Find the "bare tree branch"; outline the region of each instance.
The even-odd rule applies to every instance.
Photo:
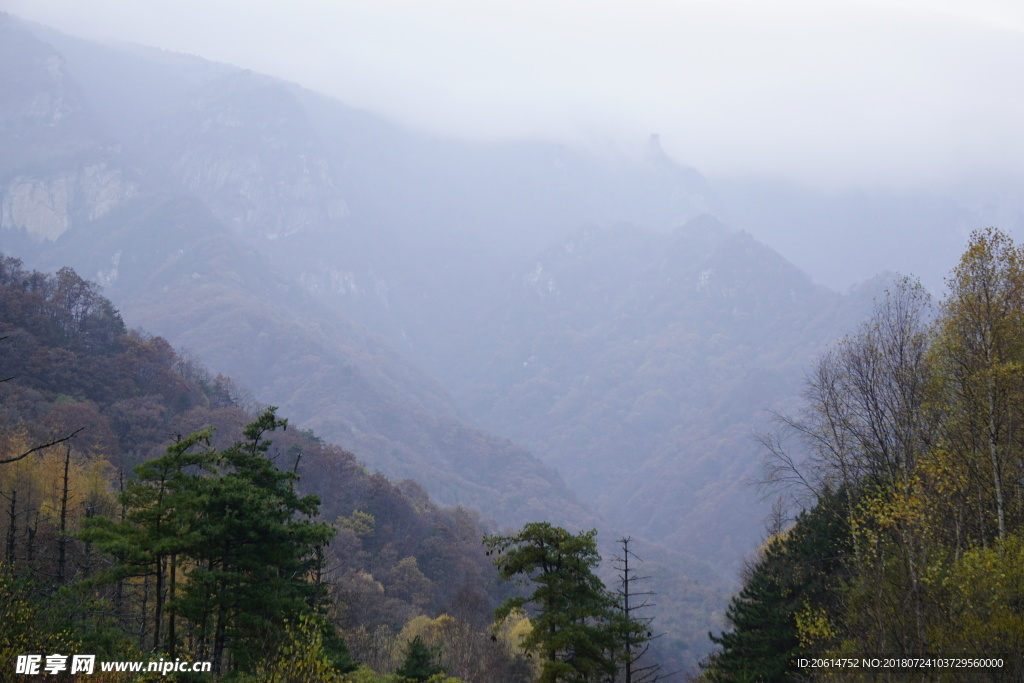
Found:
[[[85,427],[80,427],[70,434],[66,436],[51,440],[42,444],[38,445],[19,455],[11,458],[0,460],[0,465],[7,464],[18,461],[34,453],[69,440],[82,431]]]

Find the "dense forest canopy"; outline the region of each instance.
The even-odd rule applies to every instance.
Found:
[[[779,419],[779,431],[765,436],[768,483],[782,485],[808,505],[791,529],[773,535],[761,550],[728,613],[732,629],[711,639],[722,648],[708,659],[704,676],[709,680],[781,680],[807,671],[798,665],[798,658],[945,657],[990,662],[977,671],[943,669],[944,680],[1020,680],[1024,669],[1024,419],[1024,250],[999,229],[975,231],[937,307],[919,285],[907,279],[878,301],[873,316],[820,359],[807,378],[803,411]],[[830,672],[840,679],[851,672]]]

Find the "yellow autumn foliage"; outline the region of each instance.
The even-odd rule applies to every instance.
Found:
[[[950,568],[945,584],[949,592],[949,617],[934,624],[932,639],[943,650],[952,653],[975,654],[979,652],[1010,654],[1024,652],[1024,531],[1008,535],[1005,541],[986,548],[976,548],[967,552]]]
[[[324,650],[321,635],[311,614],[305,614],[296,622],[289,624],[286,628],[286,641],[280,648],[274,661],[266,663],[261,667],[254,680],[258,683],[306,683],[313,681],[320,683],[339,683],[346,680],[333,669]]]

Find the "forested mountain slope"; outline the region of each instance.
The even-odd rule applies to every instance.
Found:
[[[751,433],[757,415],[795,391],[790,372],[858,318],[871,294],[843,297],[817,287],[769,249],[709,219],[666,233],[714,205],[712,192],[696,172],[673,165],[653,142],[642,160],[626,163],[597,160],[575,151],[542,144],[476,145],[433,139],[263,76],[184,60],[172,70],[169,55],[143,54],[178,97],[146,110],[151,84],[109,93],[81,41],[53,36],[80,58],[81,80],[141,114],[122,131],[134,154],[190,196],[198,198],[231,233],[317,302],[369,327],[422,365],[457,398],[445,406],[541,453],[602,508],[612,523],[669,544],[736,561],[760,532],[744,522],[759,509],[724,504],[733,497],[749,499],[742,488],[756,461]],[[216,348],[211,324],[242,338],[251,337],[229,297],[205,304],[187,291],[200,286],[196,277],[164,304],[157,288],[112,279],[109,290],[140,321],[208,357],[328,436],[359,448],[388,471],[417,477],[443,496],[437,466],[459,472],[462,459],[438,452],[426,463],[408,428],[352,418],[373,407],[340,400],[331,393],[350,384],[342,369],[327,373],[313,325],[330,328],[335,318],[290,302],[291,311],[311,311],[293,329],[310,331],[302,350],[284,352],[271,364],[267,343],[242,354]],[[351,440],[396,431],[405,433],[400,449],[376,447]],[[580,229],[580,225],[609,225],[624,218],[636,227]],[[120,297],[120,291],[146,292],[143,303]],[[434,425],[428,432],[457,434],[455,426]],[[707,541],[688,535],[690,529],[704,529]],[[479,496],[465,501],[489,509]],[[326,328],[326,337],[346,337]]]
[[[0,254],[0,409],[0,496],[5,500],[0,535],[5,540],[0,559],[0,601],[7,619],[2,646],[42,646],[47,638],[71,647],[73,641],[104,659],[138,659],[141,651],[172,652],[176,616],[152,612],[153,601],[162,598],[159,569],[112,573],[124,545],[103,544],[114,521],[133,509],[117,492],[133,488],[145,474],[136,466],[170,452],[169,447],[190,442],[190,434],[213,428],[206,451],[229,448],[254,416],[252,400],[227,377],[211,374],[194,360],[181,356],[163,339],[127,329],[116,309],[88,282],[66,267],[53,276],[26,270],[18,260]],[[475,648],[482,659],[477,666],[516,667],[499,649],[488,655],[489,635],[483,630],[499,600],[509,594],[479,544],[485,528],[473,510],[437,507],[418,483],[371,474],[350,452],[324,442],[310,430],[275,430],[267,456],[279,470],[298,473],[297,491],[318,496],[316,522],[326,521],[332,542],[322,547],[316,576],[324,592],[323,610],[332,631],[339,628],[355,658],[378,669],[390,669],[404,628],[447,614],[465,635],[460,647]],[[298,612],[264,613],[263,618],[279,624],[298,617]],[[187,539],[201,531],[191,527],[176,536],[182,556]],[[179,632],[184,648],[187,605],[181,602]],[[35,445],[74,435],[53,448],[30,450]],[[190,499],[192,505],[218,492],[214,488]],[[31,597],[30,608],[16,608],[18,596]],[[257,637],[239,627],[234,639]],[[490,673],[467,676],[467,680],[491,680]],[[140,566],[152,561],[141,555],[132,560]],[[130,543],[143,546],[146,539],[136,534]],[[268,639],[265,656],[278,644]],[[111,520],[105,527],[95,525],[99,518]],[[264,556],[258,563],[274,562],[276,557]],[[195,569],[183,562],[182,575]],[[172,587],[167,605],[176,604]]]
[[[499,306],[475,315],[482,323],[466,333],[471,339],[449,357],[445,379],[476,421],[523,444],[559,468],[573,486],[607,517],[642,535],[722,560],[741,557],[752,538],[740,532],[746,521],[762,513],[749,484],[758,477],[759,447],[753,433],[767,425],[771,414],[798,393],[800,371],[828,339],[839,336],[869,306],[879,281],[843,297],[820,286],[765,246],[706,217],[666,233],[626,226],[582,229],[507,278]]]
[[[942,303],[934,302],[918,283],[908,280],[890,289],[856,331],[841,340],[807,371],[804,402],[780,422],[767,459],[777,486],[802,509],[790,528],[779,528],[758,552],[727,612],[731,628],[713,639],[721,648],[704,663],[704,681],[781,680],[808,674],[807,660],[841,663],[845,679],[857,665],[856,678],[872,678],[1018,681],[1024,674],[1024,614],[1020,609],[1024,586],[1024,462],[1020,438],[1024,380],[1020,370],[1024,354],[1024,250],[998,229],[975,230],[958,264],[950,273]],[[885,662],[859,656],[886,652]]]
[[[370,468],[421,482],[435,500],[477,507],[485,518],[514,525],[543,519],[578,530],[598,526],[606,543],[614,533],[643,534],[674,636],[699,649],[743,556],[759,541],[765,508],[746,484],[758,466],[753,432],[771,409],[786,405],[797,392],[796,369],[852,325],[869,304],[877,282],[845,296],[819,288],[770,249],[704,215],[719,210],[712,191],[697,171],[677,165],[662,153],[655,138],[635,157],[610,158],[546,143],[477,144],[445,140],[407,130],[286,83],[227,66],[141,48],[95,45],[2,16],[0,26],[7,58],[0,65],[3,140],[15,150],[0,167],[3,245],[35,268],[70,266],[101,283],[124,315],[231,375],[298,424],[360,454]]]
[[[60,55],[5,17],[1,26],[12,54],[0,67],[4,92],[27,93],[18,99],[5,100],[4,135],[24,162],[10,165],[2,177],[4,243],[35,264],[56,269],[67,263],[95,277],[131,319],[192,349],[206,361],[238,378],[261,398],[271,398],[296,421],[318,428],[325,436],[360,451],[372,466],[399,477],[417,477],[445,502],[477,505],[486,516],[511,524],[544,516],[584,526],[594,517],[580,505],[553,471],[513,444],[478,432],[457,419],[445,390],[391,350],[383,339],[329,312],[252,247],[155,163],[112,143],[81,96]],[[47,156],[55,136],[76,140],[81,152]]]

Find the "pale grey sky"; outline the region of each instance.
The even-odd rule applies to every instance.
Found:
[[[0,0],[0,9],[86,37],[132,41],[219,60],[291,80],[403,122],[448,135],[488,139],[537,136],[617,151],[640,150],[650,133],[659,133],[664,148],[676,159],[711,174],[777,174],[806,183],[919,185],[1024,175],[1024,3],[1000,1],[924,0],[806,0],[745,2],[736,0],[500,0],[290,0]]]

